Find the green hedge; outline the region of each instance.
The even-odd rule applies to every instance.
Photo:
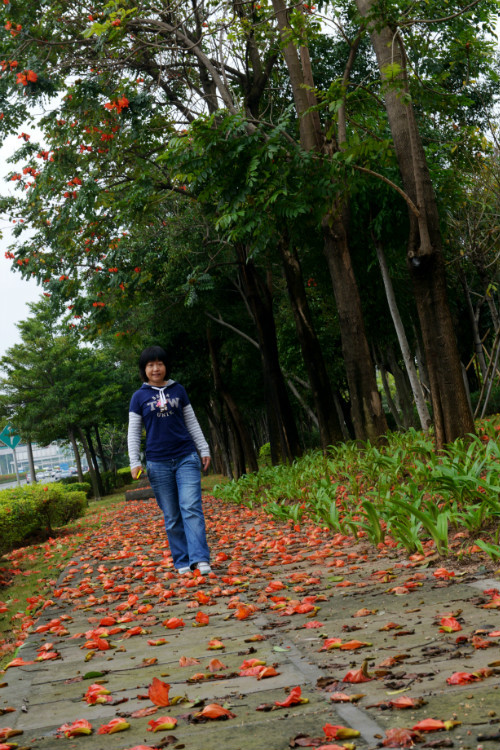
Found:
[[[113,490],[131,484],[133,480],[131,474],[130,469],[127,467],[118,470],[116,474],[111,471],[100,471],[105,495],[111,494]],[[83,474],[84,483],[80,483],[77,476],[65,477],[57,481],[62,485],[80,489],[86,492],[87,498],[93,498],[93,493],[89,471]]]
[[[87,499],[84,491],[79,490],[75,491],[58,483],[50,483],[18,487],[0,491],[0,555],[4,554],[34,535],[48,536],[53,533],[53,528],[67,524],[71,520],[82,516],[87,506]]]
[[[71,477],[65,477],[58,480],[57,479],[57,483],[63,486],[65,490],[71,492],[78,491],[82,491],[86,493],[86,497],[89,498],[92,496],[92,489],[90,481],[80,482],[77,476],[73,476]],[[88,472],[85,476],[89,477]]]

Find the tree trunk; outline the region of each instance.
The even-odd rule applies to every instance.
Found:
[[[92,439],[90,428],[85,428],[85,436],[86,434],[88,448],[92,459],[92,464],[94,468],[95,473],[97,482],[99,489],[99,493],[101,497],[106,494],[99,467]]]
[[[84,481],[80,455],[75,435],[75,430],[73,426],[68,427],[68,436],[71,443],[74,455],[79,483]]]
[[[365,331],[359,292],[352,267],[347,235],[348,217],[347,203],[344,198],[326,214],[323,220],[324,250],[330,272],[339,317],[343,351],[352,409],[352,418],[356,437],[360,439],[376,439],[387,431],[387,425],[376,383],[375,371]],[[322,152],[326,158],[331,158],[332,153],[339,150],[337,144],[333,142],[326,144],[322,131],[314,93],[314,83],[308,50],[301,45],[299,55],[294,44],[288,22],[287,9],[283,0],[272,0],[281,39],[283,53],[288,71],[300,128],[300,141],[303,149]],[[347,86],[357,47],[352,45],[343,80]],[[345,130],[345,122],[339,124],[339,129]]]
[[[491,392],[492,386],[497,374],[497,366],[500,353],[500,326],[496,332],[491,351],[491,356],[486,375],[482,385],[474,416],[477,417],[483,396],[485,393],[485,400],[480,415],[482,419],[486,412],[487,407]]]
[[[99,428],[97,424],[93,425],[95,433],[97,446],[97,451],[102,463],[103,468],[104,472],[108,470],[108,463],[105,455],[100,436]]]
[[[374,358],[380,373],[383,387],[388,406],[398,429],[403,429],[403,424],[402,419],[391,393],[387,370],[385,364],[381,358],[377,361],[376,355]]]
[[[479,312],[476,313],[471,298],[470,289],[464,272],[462,268],[459,268],[458,274],[464,292],[469,318],[471,325],[473,340],[474,350],[481,375],[481,378],[483,382],[486,375],[487,367],[484,355],[483,346],[479,330],[478,321]]]
[[[301,455],[301,450],[296,426],[282,371],[280,366],[270,286],[262,280],[258,273],[253,260],[248,259],[244,248],[239,246],[238,251],[240,276],[245,295],[255,324],[262,362],[265,400],[269,426],[271,449],[273,464],[281,462],[292,462],[294,458]]]
[[[226,422],[228,426],[229,441],[232,460],[234,478],[237,480],[246,473],[245,460],[245,454],[239,433],[236,427],[231,413],[225,404],[222,412],[226,412]]]
[[[458,437],[474,431],[474,422],[468,402],[462,375],[461,366],[447,295],[441,234],[436,200],[412,104],[405,101],[401,90],[409,92],[406,74],[406,57],[401,35],[387,26],[381,26],[380,18],[372,18],[378,7],[374,0],[356,0],[358,9],[362,17],[368,20],[372,43],[382,78],[385,82],[385,105],[405,191],[418,209],[410,212],[410,231],[407,259],[418,311],[429,378],[437,447],[439,448]],[[396,85],[391,86],[391,75]],[[396,64],[398,73],[394,73]]]
[[[352,421],[356,438],[362,440],[375,440],[387,431],[387,424],[376,382],[375,371],[365,331],[360,297],[352,266],[345,228],[345,222],[333,212],[323,220],[325,251],[333,286],[339,318],[343,353],[350,395]]]
[[[219,395],[225,404],[227,409],[231,416],[234,429],[238,433],[243,452],[243,473],[246,473],[246,466],[250,472],[258,472],[258,465],[255,451],[249,431],[245,423],[238,406],[223,381],[218,360],[216,349],[209,326],[207,324],[207,340],[209,348],[215,390]]]
[[[225,474],[230,480],[234,479],[231,464],[227,442],[227,430],[224,430],[222,425],[218,407],[212,400],[210,405],[207,409],[208,418],[215,437],[214,444],[219,446],[220,459],[224,466],[224,471],[219,472]]]
[[[93,466],[92,457],[84,432],[79,426],[77,431],[85,453],[88,465],[90,478],[95,500],[100,500],[101,498],[100,490],[95,471]]]
[[[391,345],[385,348],[385,354],[389,371],[391,372],[395,380],[397,398],[403,418],[403,424],[405,428],[413,427],[418,430],[421,425],[418,417],[414,413],[414,400],[410,382],[407,373],[406,369],[401,369],[395,353],[395,348]],[[421,385],[422,394],[423,396],[423,389]]]
[[[387,263],[383,249],[380,242],[375,241],[375,246],[384,285],[387,300],[396,333],[406,369],[410,382],[422,430],[427,431],[431,423],[431,418],[427,406],[421,384],[418,378],[415,366],[397,304]]]
[[[279,245],[291,308],[293,313],[297,335],[308,376],[318,422],[321,445],[324,450],[334,443],[342,441],[343,437],[336,409],[332,390],[321,348],[314,328],[305,290],[300,263],[296,249],[289,246],[285,238],[281,239]]]
[[[35,483],[37,481],[34,461],[32,444],[31,440],[27,440],[26,443],[28,459],[29,466],[30,478],[31,483]]]

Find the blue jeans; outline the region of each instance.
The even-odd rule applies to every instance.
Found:
[[[194,452],[180,458],[170,459],[160,462],[147,461],[147,473],[158,505],[164,516],[166,532],[175,568],[182,568],[201,562],[209,562],[210,554],[206,539],[205,521],[202,508],[201,493],[201,463],[197,453]]]

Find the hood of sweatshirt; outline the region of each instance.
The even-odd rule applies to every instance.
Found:
[[[149,389],[158,392],[158,406],[164,406],[166,403],[165,390],[172,386],[176,381],[168,379],[165,386],[154,386],[147,383],[142,383],[141,389]]]

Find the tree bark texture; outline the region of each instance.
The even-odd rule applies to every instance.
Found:
[[[347,198],[338,198],[338,205],[333,205],[323,220],[324,250],[330,272],[339,318],[343,352],[353,412],[352,418],[357,439],[376,439],[387,431],[387,425],[376,383],[375,371],[364,325],[359,292],[352,265],[348,242],[348,221]],[[286,7],[283,0],[272,0],[282,43],[282,50],[287,67],[300,126],[300,143],[305,150],[314,150],[328,158],[339,148],[336,143],[326,143],[321,127],[318,111],[312,107],[317,104],[313,89],[314,81],[308,49],[304,45],[297,50],[293,42],[289,26]],[[353,59],[350,55],[344,78],[347,84]]]
[[[465,274],[461,267],[459,270],[459,278],[464,292],[469,318],[471,325],[473,339],[474,351],[479,369],[481,373],[481,377],[483,381],[486,375],[487,366],[484,355],[483,346],[479,329],[479,310],[475,311],[472,301],[469,286]]]
[[[245,250],[241,245],[238,249],[239,261],[239,272],[243,290],[254,320],[260,351],[262,364],[266,407],[269,423],[272,463],[289,462],[301,455],[298,433],[283,374],[280,366],[275,324],[272,306],[272,298],[269,286],[259,275],[253,261],[248,258]]]
[[[359,292],[352,265],[344,221],[333,212],[323,219],[323,226],[325,253],[332,281],[339,319],[343,354],[349,388],[352,421],[356,438],[362,440],[375,440],[387,431],[387,424],[376,382],[374,367],[366,335]]]
[[[101,496],[99,486],[94,468],[93,466],[92,457],[87,441],[84,431],[78,427],[77,431],[84,450],[88,465],[91,482],[95,500],[100,500]]]
[[[387,403],[390,411],[395,421],[397,428],[399,429],[403,428],[403,424],[402,419],[391,393],[387,370],[383,361],[378,361],[377,364],[381,377]]]
[[[34,461],[32,444],[31,440],[27,440],[26,442],[28,459],[31,483],[35,483],[37,481]]]
[[[400,34],[387,26],[381,27],[380,20],[371,20],[368,25],[381,76],[387,83],[384,93],[386,110],[405,191],[417,207],[419,216],[410,211],[410,231],[407,258],[419,317],[430,387],[437,446],[438,448],[460,436],[474,432],[474,421],[469,407],[461,370],[461,365],[447,295],[444,263],[438,211],[431,179],[412,104],[403,99],[401,92],[408,93],[405,50]],[[376,8],[375,0],[356,0],[359,13],[367,20]],[[392,85],[388,75],[394,76],[398,85]],[[398,67],[396,74],[394,68],[395,63]]]
[[[234,479],[229,452],[229,448],[227,442],[227,430],[221,419],[218,405],[212,400],[209,407],[206,407],[208,418],[212,433],[213,442],[216,447],[214,452],[220,463],[220,473],[224,473],[230,480]]]
[[[399,366],[399,362],[395,352],[395,348],[391,345],[386,347],[384,352],[388,368],[395,380],[397,401],[403,416],[403,424],[406,429],[413,427],[420,430],[421,426],[418,416],[414,414],[414,400],[410,381],[406,369]],[[423,387],[420,385],[422,392],[422,397],[424,397]],[[418,377],[415,368],[415,376]],[[429,415],[429,425],[431,420]]]
[[[424,431],[427,431],[431,423],[431,419],[425,399],[422,387],[417,375],[415,364],[413,359],[397,304],[386,258],[381,244],[376,241],[375,244],[377,256],[383,280],[386,297],[401,351],[406,369],[410,382],[421,426]]]
[[[77,472],[78,479],[81,483],[84,481],[82,468],[80,455],[75,435],[75,430],[72,426],[68,428],[68,436],[71,443],[74,455]]]
[[[324,450],[334,443],[342,441],[343,437],[336,409],[331,385],[326,368],[322,350],[314,328],[305,290],[299,257],[295,248],[290,248],[284,238],[279,245],[291,308],[293,313],[297,335],[307,372],[319,427],[321,445]]]
[[[85,434],[87,441],[88,448],[92,459],[92,463],[95,473],[97,482],[99,489],[99,493],[101,497],[105,495],[105,490],[100,472],[96,454],[93,443],[90,428],[85,428]]]
[[[234,429],[238,434],[243,453],[242,468],[242,473],[246,473],[246,467],[251,472],[258,472],[258,465],[255,451],[249,431],[242,416],[240,409],[223,381],[215,344],[209,326],[207,326],[207,340],[209,348],[215,390],[223,401],[227,409],[231,416]]]
[[[99,457],[101,460],[104,472],[108,470],[108,463],[104,451],[101,439],[100,434],[99,428],[97,424],[94,424],[94,430],[96,438],[97,450]]]

